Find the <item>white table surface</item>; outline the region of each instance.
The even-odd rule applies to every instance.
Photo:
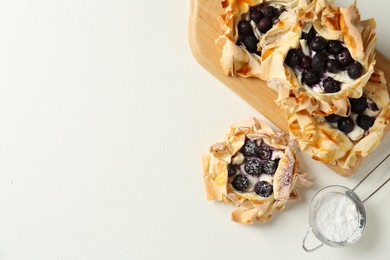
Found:
[[[303,194],[304,201],[291,204],[266,225],[243,226],[230,221],[231,206],[213,202],[206,202],[200,162],[201,155],[213,143],[222,139],[230,124],[250,116],[262,116],[197,64],[190,51],[187,38],[189,1],[79,0],[1,0],[0,8],[0,259],[214,259],[346,259],[388,259],[390,234],[390,186],[386,187],[366,203],[368,222],[364,236],[356,245],[341,249],[324,248],[310,255],[301,249],[301,241],[308,227],[307,212],[311,197],[323,186],[337,184],[353,187],[373,165],[370,159],[354,177],[346,178],[338,176],[323,165],[303,155],[304,166],[312,173],[315,185]],[[389,14],[390,2],[386,0],[359,0],[363,17],[375,16],[378,23],[378,49],[385,53],[390,53]],[[360,194],[365,195],[389,175],[390,160],[361,189]],[[389,137],[373,157],[383,157],[388,150]]]

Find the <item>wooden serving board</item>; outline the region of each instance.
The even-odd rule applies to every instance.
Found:
[[[208,71],[221,81],[232,90],[282,130],[286,132],[288,131],[286,118],[283,111],[273,101],[277,99],[277,93],[268,87],[264,81],[253,78],[230,77],[223,74],[220,64],[220,60],[222,48],[222,44],[217,44],[216,39],[221,35],[221,31],[219,17],[222,11],[221,0],[191,0],[191,11],[189,21],[189,41],[193,54],[198,62]],[[385,72],[387,82],[390,82],[390,60],[385,57],[381,54],[377,52],[377,68]],[[347,170],[337,166],[326,164],[333,170],[341,175],[348,176],[357,170],[363,161],[362,158],[353,169]],[[387,134],[390,128],[387,127],[386,132]]]

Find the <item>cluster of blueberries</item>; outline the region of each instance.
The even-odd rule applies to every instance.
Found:
[[[310,56],[306,56],[300,48],[290,50],[286,56],[285,63],[292,68],[296,68],[303,70],[302,75],[302,82],[311,88],[322,81],[322,85],[324,89],[325,93],[334,93],[340,91],[341,87],[341,83],[332,78],[326,76],[326,72],[336,73],[347,70],[348,76],[352,79],[358,79],[363,73],[363,66],[358,62],[353,59],[348,49],[338,40],[332,40],[328,41],[319,35],[317,33],[313,27],[306,33],[302,33],[301,39],[306,40],[310,51]],[[315,52],[314,56],[311,55]]]
[[[241,192],[246,191],[249,186],[250,179],[246,175],[248,174],[252,176],[258,177],[262,174],[267,174],[271,175],[275,173],[279,163],[279,159],[275,160],[271,160],[273,150],[269,146],[263,143],[259,147],[256,142],[247,138],[244,145],[239,151],[244,155],[245,159],[243,163],[244,172],[242,171],[240,165],[229,164],[227,167],[228,171],[228,175],[232,185],[236,190]],[[273,188],[271,184],[265,181],[259,181],[254,185],[254,190],[259,196],[267,198],[273,193]]]
[[[334,114],[325,117],[326,121],[333,123],[337,123],[337,128],[347,134],[351,132],[354,129],[355,123],[361,128],[366,131],[374,124],[376,118],[363,114],[363,113],[368,107],[374,111],[379,111],[375,103],[368,105],[367,99],[364,95],[357,99],[350,98],[349,100],[351,105],[351,112],[357,114],[356,122],[350,117],[344,117]]]
[[[260,42],[254,34],[251,22],[252,20],[256,25],[257,29],[263,34],[269,31],[272,27],[278,20],[279,15],[284,12],[284,9],[279,9],[275,7],[271,6],[265,6],[260,4],[255,6],[250,7],[249,14],[250,21],[245,20],[241,20],[238,24],[238,37],[236,41],[236,45],[240,45],[243,44],[249,52],[258,54],[260,57],[261,53],[257,49],[257,44]]]

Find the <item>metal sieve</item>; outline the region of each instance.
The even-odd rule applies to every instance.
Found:
[[[311,201],[309,208],[309,224],[310,226],[303,240],[302,245],[303,249],[307,252],[312,252],[322,247],[324,244],[331,247],[341,247],[350,245],[358,241],[362,235],[366,224],[366,213],[364,203],[370,198],[386,184],[390,181],[390,177],[365,199],[362,201],[354,191],[390,156],[390,154],[383,160],[371,171],[352,189],[342,186],[335,185],[326,187],[317,192]],[[317,209],[330,199],[336,195],[343,196],[351,202],[356,207],[357,215],[357,227],[349,237],[342,241],[334,241],[324,236],[320,231],[317,224]],[[313,248],[308,248],[306,245],[306,240],[311,233],[313,233],[315,237],[322,243]]]

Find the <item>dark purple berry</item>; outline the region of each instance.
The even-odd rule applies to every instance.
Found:
[[[246,48],[249,52],[253,53],[257,52],[257,45],[259,42],[259,40],[253,35],[248,35],[250,36],[246,36],[243,42]]]
[[[258,147],[255,141],[248,139],[245,143],[242,149],[243,154],[246,156],[256,156],[257,154]]]
[[[319,72],[312,70],[307,70],[302,73],[302,82],[307,85],[310,86],[314,85],[320,82],[320,76]]]
[[[263,165],[263,171],[268,174],[274,174],[278,166],[279,161],[277,161],[267,160]]]
[[[340,84],[342,84],[338,81],[337,81],[330,77],[329,77],[323,81],[323,87],[325,92],[328,93],[335,93],[341,90]]]
[[[342,48],[343,50],[343,47],[340,41],[334,40],[330,40],[332,41],[329,41],[327,46],[326,51],[330,54],[336,55]]]
[[[295,49],[297,50],[297,54],[302,58],[306,56],[305,55],[302,50],[303,49]]]
[[[356,62],[349,66],[348,71],[348,76],[352,79],[358,79],[363,73],[363,65],[358,62]]]
[[[265,33],[271,29],[273,25],[273,23],[271,19],[267,17],[264,17],[264,18],[260,20],[257,24],[257,27],[261,33]]]
[[[337,61],[333,59],[329,59],[326,64],[326,70],[329,72],[333,73],[337,73],[339,70],[339,65]]]
[[[293,67],[300,64],[301,60],[301,58],[299,54],[297,49],[290,49],[286,57],[285,62],[289,67]]]
[[[270,159],[272,154],[272,150],[268,147],[266,146],[262,146],[260,147],[259,147],[258,151],[258,155],[260,159],[266,160]]]
[[[313,70],[318,71],[323,71],[321,70],[325,69],[328,59],[328,57],[323,53],[316,53],[313,58],[311,66]]]
[[[260,10],[260,11],[265,7],[261,4],[258,4],[250,7],[250,11],[256,10]]]
[[[355,113],[362,113],[367,107],[367,100],[364,96],[361,97],[357,99],[350,98],[349,100],[351,105],[351,111]]]
[[[378,111],[379,110],[378,106],[374,103],[367,103],[369,108],[374,111]]]
[[[310,46],[311,49],[316,52],[319,52],[325,49],[327,45],[327,41],[322,37],[321,36],[317,36],[311,41]]]
[[[257,194],[262,197],[267,198],[273,193],[273,188],[271,184],[265,181],[260,181],[262,182],[258,182],[255,186],[255,189],[254,189]]]
[[[302,58],[301,63],[300,65],[302,69],[306,70],[310,70],[312,68],[311,65],[312,61],[311,57],[307,56],[306,56]]]
[[[262,165],[260,161],[261,160],[255,159],[250,159],[246,161],[244,165],[244,168],[247,174],[254,175],[260,175],[260,174],[262,171]]]
[[[342,117],[338,122],[338,129],[342,131],[347,134],[352,131],[354,127],[354,123],[352,119],[348,117]]]
[[[251,26],[250,22],[245,20],[241,20],[238,24],[238,34],[245,35],[245,36],[248,35],[252,34],[253,32],[252,26]]]
[[[264,16],[260,9],[256,8],[252,9],[251,8],[250,15],[250,19],[254,21],[256,23],[258,23]]]
[[[325,119],[327,122],[332,123],[337,123],[342,117],[338,115],[334,114],[332,114],[327,116],[326,115]]]
[[[240,174],[236,176],[233,181],[232,184],[235,190],[243,192],[249,185],[249,179],[245,176],[241,174]]]
[[[362,114],[357,117],[357,125],[362,128],[362,129],[366,131],[370,129],[369,128],[373,126],[375,120],[373,120],[375,119],[366,115],[364,115]]]
[[[349,50],[346,48],[345,48],[341,50],[335,57],[338,62],[341,66],[346,67],[348,66],[354,61],[351,55],[350,54]]]
[[[316,34],[316,32],[313,25],[310,30],[307,33],[303,32],[301,38],[306,40],[308,42],[312,41],[312,40],[315,36]]]
[[[264,16],[270,19],[274,18],[277,15],[278,11],[275,7],[271,6],[267,6],[262,9]]]
[[[234,165],[230,164],[228,164],[227,167],[228,172],[228,176],[231,177],[235,175],[236,173],[236,167]]]
[[[238,45],[238,46],[242,44],[245,38],[245,36],[240,34],[239,33],[236,41],[236,45]]]

